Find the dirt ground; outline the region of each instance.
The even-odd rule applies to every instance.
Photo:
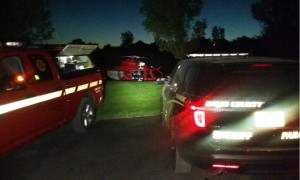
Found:
[[[127,119],[109,120],[98,121],[95,127],[85,134],[77,134],[72,131],[69,126],[65,126],[45,135],[37,140],[0,159],[0,180],[32,180],[49,179],[62,180],[66,179],[79,180],[109,179],[152,180],[168,180],[221,179],[256,179],[299,179],[299,175],[249,175],[227,174],[223,176],[214,176],[209,174],[205,171],[194,167],[190,173],[186,174],[180,174],[172,172],[171,163],[171,157],[170,140],[168,132],[165,128],[160,126],[160,120],[158,116],[154,117],[148,117]]]

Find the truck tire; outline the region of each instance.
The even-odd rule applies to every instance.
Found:
[[[83,97],[78,108],[76,115],[72,122],[73,130],[78,133],[84,133],[95,123],[96,111],[95,103],[91,99],[87,97]]]

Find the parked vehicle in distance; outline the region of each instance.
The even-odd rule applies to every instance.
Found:
[[[213,172],[221,173],[229,171],[240,173],[289,173],[294,172],[299,173],[299,74],[299,62],[286,59],[259,57],[251,57],[246,54],[192,54],[187,58],[180,61],[176,66],[161,91],[162,109],[162,123],[168,126],[171,132],[174,154],[174,167],[176,172],[188,172],[192,166],[197,166]]]
[[[160,67],[155,67],[146,65],[143,61],[144,57],[136,56],[125,56],[122,61],[121,64],[112,68],[107,69],[107,76],[112,79],[115,80],[124,80],[129,81],[127,80],[142,81],[154,81],[158,78],[163,77],[163,73],[160,71]]]
[[[103,87],[101,74],[94,66],[88,55],[98,46],[94,45],[74,45],[70,44],[63,48],[55,58],[49,52],[38,48],[21,48],[3,47],[0,51],[0,151],[0,156],[4,155],[49,131],[71,121],[74,131],[81,133],[86,131],[95,123],[96,107],[102,102],[103,94]]]

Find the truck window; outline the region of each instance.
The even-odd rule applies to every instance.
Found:
[[[53,75],[49,66],[44,56],[38,55],[33,55],[29,57],[32,64],[33,70],[34,68],[34,73],[36,81],[39,82],[45,81],[53,79]]]
[[[94,64],[89,57],[90,56],[84,55],[77,55],[73,56],[58,56],[55,58],[57,62],[56,64],[57,64],[61,78],[66,79],[73,77],[75,77],[86,74],[93,73],[97,71],[95,68]]]
[[[9,88],[14,85],[15,81],[15,78],[17,75],[24,74],[24,71],[23,66],[19,57],[13,56],[12,57],[8,57],[1,59],[0,60],[0,93],[1,91],[5,91]]]
[[[86,69],[93,68],[94,66],[92,62],[88,56],[59,56],[61,57],[57,57],[58,63],[59,66],[63,73],[71,73],[74,71],[81,71]]]

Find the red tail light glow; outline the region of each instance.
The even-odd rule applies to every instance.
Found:
[[[256,64],[251,64],[251,67],[255,67],[253,68],[258,67],[263,67],[261,68],[266,67],[271,67],[274,65],[270,63],[258,63]]]
[[[237,165],[223,164],[213,164],[212,167],[214,168],[218,168],[233,169],[237,169],[240,167]]]
[[[194,114],[194,120],[197,126],[202,127],[206,127],[205,116],[205,112],[203,111],[195,111]]]
[[[190,106],[191,111],[192,110],[196,110],[197,107],[192,105],[193,106]]]

